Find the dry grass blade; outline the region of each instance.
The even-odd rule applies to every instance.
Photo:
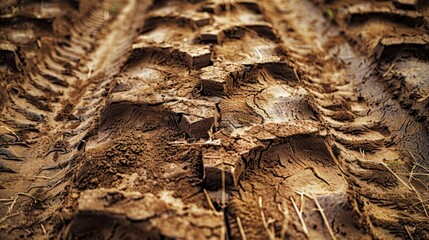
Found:
[[[260,209],[260,213],[264,227],[267,233],[270,240],[275,240],[275,236],[273,232],[270,230],[263,211],[263,205],[262,196],[259,196],[258,200],[258,204]]]
[[[426,167],[425,167],[419,163],[415,157],[412,153],[411,151],[407,150],[407,151],[414,161],[414,165],[415,165],[421,168],[427,172],[429,173],[429,169]]]
[[[45,235],[47,234],[46,230],[43,224],[40,225],[42,230]]]
[[[381,161],[379,162],[390,171],[399,181],[411,191],[413,191],[413,189],[403,180],[391,169],[390,169],[388,165]]]
[[[304,192],[301,192],[297,190],[294,190],[295,193],[299,195],[301,195],[302,193],[302,195],[307,197],[311,199],[313,199],[313,197],[308,194]]]
[[[429,173],[413,173],[409,172],[411,173],[398,173],[398,175],[402,175],[411,176],[412,174],[412,179],[411,179],[408,181],[415,180],[417,179],[413,176],[429,176]]]
[[[17,200],[19,196],[20,195],[15,195],[15,197],[14,197],[12,202],[7,211],[5,215],[6,215],[6,216],[10,214],[13,209],[14,205],[15,205]]]
[[[281,231],[280,232],[280,239],[285,239],[285,236],[288,228],[289,222],[289,212],[287,206],[286,206],[283,201],[282,204],[284,206],[280,206],[280,204],[277,205],[279,211],[283,214],[284,218]]]
[[[414,191],[418,198],[423,208],[424,214],[425,212],[426,217],[429,217],[426,207],[426,205],[424,203],[423,199],[422,199],[420,194],[419,193],[411,183],[410,184],[410,185],[413,191]]]
[[[210,208],[215,212],[217,212],[210,198],[210,197],[205,189],[203,189],[204,194],[206,198]]]
[[[429,169],[416,162],[414,163],[417,167],[418,166],[424,170],[429,173]]]
[[[427,211],[426,206],[424,203],[424,202],[419,193],[411,183],[409,184],[408,184],[403,180],[391,169],[383,162],[380,163],[387,168],[401,183],[409,189],[409,190],[414,192],[418,198],[423,208],[423,210],[426,216],[429,217],[429,215]]]
[[[20,140],[20,139],[16,133],[9,128],[5,126],[0,126],[0,128],[4,128],[5,129],[14,135],[19,142]]]
[[[8,219],[12,217],[16,216],[20,213],[16,213],[8,215],[7,215],[1,218],[0,220],[0,224],[4,222]]]
[[[301,213],[296,204],[293,198],[291,196],[290,199],[296,212],[298,216],[300,221],[303,228],[303,230],[306,236],[309,237],[309,234],[308,229],[303,218]]]
[[[241,220],[239,216],[237,216],[237,222],[239,229],[241,237],[242,240],[247,240],[247,238],[244,231],[244,228],[243,228]]]
[[[415,240],[414,239],[412,236],[410,231],[406,225],[404,227],[411,240]]]
[[[293,70],[295,76],[298,81],[302,81],[301,80],[297,72],[297,68],[296,66]]]
[[[92,64],[89,64],[87,65],[88,69],[87,79],[90,79],[91,77],[92,72],[93,68]]]
[[[327,218],[322,207],[321,206],[318,201],[314,194],[312,194],[313,198],[313,199],[315,203],[318,208],[319,211],[326,226],[331,237],[331,239],[333,239],[335,240],[336,238],[333,231]]]
[[[408,181],[411,185],[411,180],[412,180],[414,175],[414,171],[416,167],[416,165],[414,164],[409,175],[409,177]]]
[[[221,143],[220,139],[215,139],[213,140],[208,140],[204,142],[198,142],[190,143],[186,141],[180,141],[168,142],[169,145],[173,145],[190,146],[202,146],[206,145],[219,146],[221,145]]]
[[[383,74],[383,77],[386,77],[394,67],[396,65],[392,64],[388,70]]]
[[[11,202],[5,215],[0,219],[0,223],[4,222],[6,220],[11,217],[18,215],[18,213],[12,214],[11,213],[20,195],[21,196],[26,196],[30,198],[36,202],[37,200],[36,198],[26,193],[18,192],[15,196],[10,199],[0,199],[1,202]],[[9,203],[4,204],[7,205],[9,205]]]

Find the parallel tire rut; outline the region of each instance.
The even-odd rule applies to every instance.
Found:
[[[425,1],[277,0],[197,0],[149,1],[143,0],[35,1],[7,1],[0,6],[0,203],[0,238],[122,239],[429,239],[429,115],[428,42],[429,5]]]

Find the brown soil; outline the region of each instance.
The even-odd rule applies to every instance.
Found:
[[[429,3],[416,0],[371,1],[367,0],[294,0],[286,1],[178,0],[170,1],[118,0],[64,1],[8,0],[0,4],[0,239],[331,239],[429,239],[429,79],[426,74],[429,69]]]

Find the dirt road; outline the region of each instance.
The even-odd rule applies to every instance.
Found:
[[[157,1],[133,0],[51,1],[15,1],[0,3],[0,239],[329,239],[429,239],[429,81],[428,36],[429,2],[409,0],[380,1],[358,0],[265,0],[187,0]]]

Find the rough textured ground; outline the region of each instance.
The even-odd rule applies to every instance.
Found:
[[[0,239],[358,239],[429,239],[429,77],[428,41],[429,4],[424,1],[403,0],[385,1],[353,0],[246,0],[178,0],[166,1],[122,0],[63,1],[7,0],[0,4]]]

